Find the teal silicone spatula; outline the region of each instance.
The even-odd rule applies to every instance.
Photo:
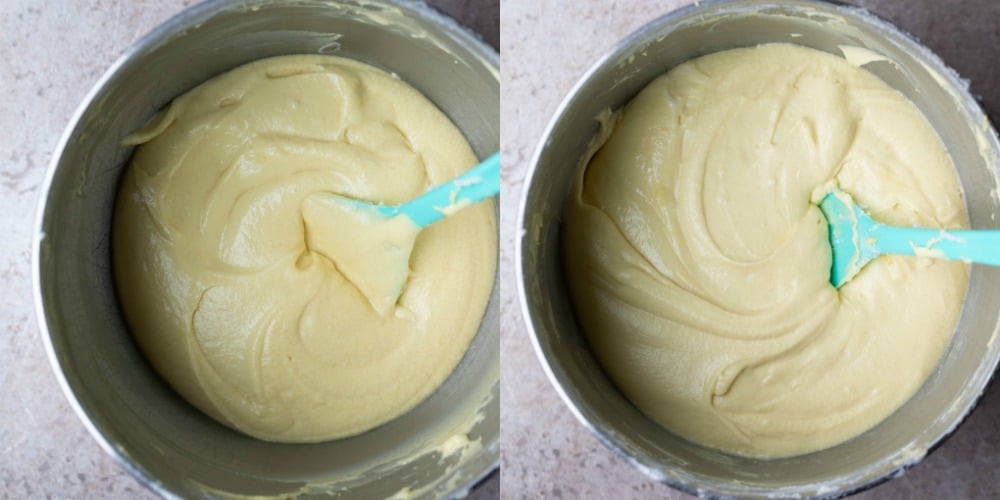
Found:
[[[495,153],[478,165],[448,182],[433,188],[417,198],[400,205],[387,205],[326,193],[311,196],[302,205],[307,250],[318,252],[332,261],[339,272],[361,292],[381,316],[392,310],[400,295],[409,273],[409,260],[417,236],[422,229],[466,207],[496,195],[500,190],[500,153]]]
[[[830,278],[831,285],[838,288],[851,279],[871,260],[882,254],[910,255],[971,262],[996,266],[1000,266],[1000,230],[948,230],[924,228],[887,226],[877,222],[855,204],[851,196],[841,190],[833,190],[821,200],[819,207],[827,219],[833,259]]]

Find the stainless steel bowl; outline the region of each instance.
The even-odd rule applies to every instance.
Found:
[[[165,496],[197,497],[331,493],[346,497],[379,498],[399,493],[430,496],[460,494],[497,466],[499,458],[499,291],[495,285],[488,310],[470,350],[444,385],[418,407],[388,424],[356,437],[311,445],[276,444],[256,440],[220,425],[184,401],[156,376],[130,338],[116,300],[110,269],[109,230],[117,184],[131,151],[118,145],[125,134],[135,130],[173,98],[215,75],[258,58],[285,54],[326,53],[354,58],[393,72],[428,96],[459,126],[481,158],[499,149],[499,55],[452,21],[420,3],[401,0],[349,0],[325,3],[289,0],[252,0],[237,2],[210,1],[187,10],[143,38],[112,66],[83,102],[63,136],[49,169],[40,204],[34,246],[34,281],[38,315],[49,356],[65,392],[83,422],[104,448],[151,489]],[[451,435],[461,433],[480,445],[445,457],[434,448]]]
[[[854,8],[802,0],[751,0],[742,2],[708,2],[677,11],[655,20],[624,40],[588,71],[564,100],[540,142],[524,189],[520,215],[521,231],[516,246],[520,299],[536,350],[550,378],[571,410],[599,439],[655,479],[690,493],[741,496],[835,496],[853,492],[903,473],[957,427],[974,406],[997,366],[1000,350],[997,331],[1000,307],[1000,269],[974,266],[964,307],[955,335],[939,365],[916,395],[885,421],[855,439],[826,450],[786,459],[758,460],[717,452],[680,439],[643,415],[612,384],[593,357],[573,313],[562,274],[559,242],[560,218],[571,182],[581,167],[581,158],[598,129],[596,118],[602,110],[620,108],[651,80],[687,59],[726,49],[775,42],[790,42],[840,55],[839,44],[865,48],[891,59],[864,66],[913,101],[939,133],[955,163],[965,192],[972,228],[997,228],[1000,200],[997,196],[1000,144],[981,109],[967,91],[967,85],[927,49],[892,25]]]

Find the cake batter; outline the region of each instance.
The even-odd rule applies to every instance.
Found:
[[[497,234],[494,211],[490,203],[471,207],[423,230],[414,245],[408,280],[397,303],[376,309],[362,290],[381,279],[380,269],[366,269],[351,282],[323,249],[333,225],[318,199],[331,193],[390,204],[405,202],[477,164],[477,158],[458,129],[425,97],[399,79],[373,67],[348,59],[314,55],[277,57],[248,64],[210,80],[177,99],[142,130],[125,139],[127,144],[140,144],[122,182],[114,215],[113,258],[118,293],[131,331],[156,370],[187,400],[219,421],[259,439],[284,442],[315,442],[358,434],[393,419],[420,403],[446,379],[470,345],[486,308],[495,273]]]
[[[967,264],[911,257],[881,256],[838,291],[829,284],[831,259],[826,222],[816,204],[836,185],[848,193],[876,219],[892,225],[961,228],[968,224],[962,192],[951,160],[933,129],[911,102],[871,74],[833,55],[798,46],[777,44],[720,52],[689,61],[649,84],[614,119],[613,130],[575,184],[565,211],[563,254],[575,309],[596,357],[623,393],[648,416],[682,437],[727,452],[760,458],[797,455],[836,445],[875,426],[911,397],[932,371],[950,339],[962,305],[968,277]]]

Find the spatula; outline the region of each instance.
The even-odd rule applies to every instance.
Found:
[[[495,153],[478,165],[448,182],[433,188],[417,198],[400,205],[386,205],[327,193],[309,198],[303,205],[303,216],[306,223],[306,239],[307,247],[325,255],[336,265],[338,271],[360,291],[380,315],[384,315],[394,308],[409,274],[409,260],[417,235],[426,227],[466,207],[496,195],[500,190],[500,153]]]
[[[971,262],[996,266],[1000,266],[1000,230],[950,230],[910,227],[895,227],[878,223],[856,205],[849,194],[840,190],[833,190],[822,199],[819,206],[827,220],[833,259],[830,278],[831,285],[838,288],[850,280],[870,261],[882,254],[910,255]]]

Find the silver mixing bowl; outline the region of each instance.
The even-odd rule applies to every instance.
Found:
[[[893,26],[858,9],[831,4],[797,0],[752,0],[743,2],[707,2],[676,11],[650,23],[621,42],[585,74],[562,103],[538,146],[524,190],[519,220],[522,228],[516,245],[520,300],[536,350],[551,380],[572,412],[603,442],[653,478],[690,493],[735,496],[836,496],[853,492],[898,475],[917,462],[956,427],[973,408],[996,367],[1000,353],[997,330],[1000,307],[1000,268],[973,266],[966,300],[955,335],[936,370],[912,399],[882,423],[862,435],[830,449],[786,459],[757,460],[714,451],[680,439],[646,417],[616,389],[595,360],[574,317],[562,274],[559,239],[561,213],[572,181],[581,167],[581,158],[598,129],[596,118],[602,110],[620,108],[651,80],[687,59],[726,49],[775,42],[796,43],[840,55],[839,44],[866,48],[890,58],[864,66],[914,102],[940,135],[954,161],[965,192],[972,228],[999,228],[1000,201],[997,196],[1000,143],[966,85],[931,52]]]
[[[229,497],[333,493],[342,497],[381,498],[400,492],[419,492],[426,496],[460,495],[497,466],[499,458],[499,291],[495,285],[488,310],[472,346],[455,371],[431,397],[404,416],[360,436],[318,444],[278,444],[259,441],[220,425],[184,401],[156,376],[130,338],[117,303],[110,270],[109,231],[117,184],[132,150],[118,145],[125,135],[138,128],[169,101],[207,79],[257,58],[287,54],[325,53],[350,57],[392,71],[429,97],[458,125],[481,158],[499,149],[499,74],[497,53],[449,19],[421,3],[401,0],[347,0],[340,2],[252,0],[236,2],[211,1],[186,10],[143,38],[113,65],[85,99],[64,134],[50,166],[41,197],[34,246],[34,274],[37,312],[49,355],[65,393],[83,422],[105,449],[152,490],[169,497]],[[435,445],[430,436],[448,436],[450,432],[463,432],[483,446],[447,456],[426,449]]]

